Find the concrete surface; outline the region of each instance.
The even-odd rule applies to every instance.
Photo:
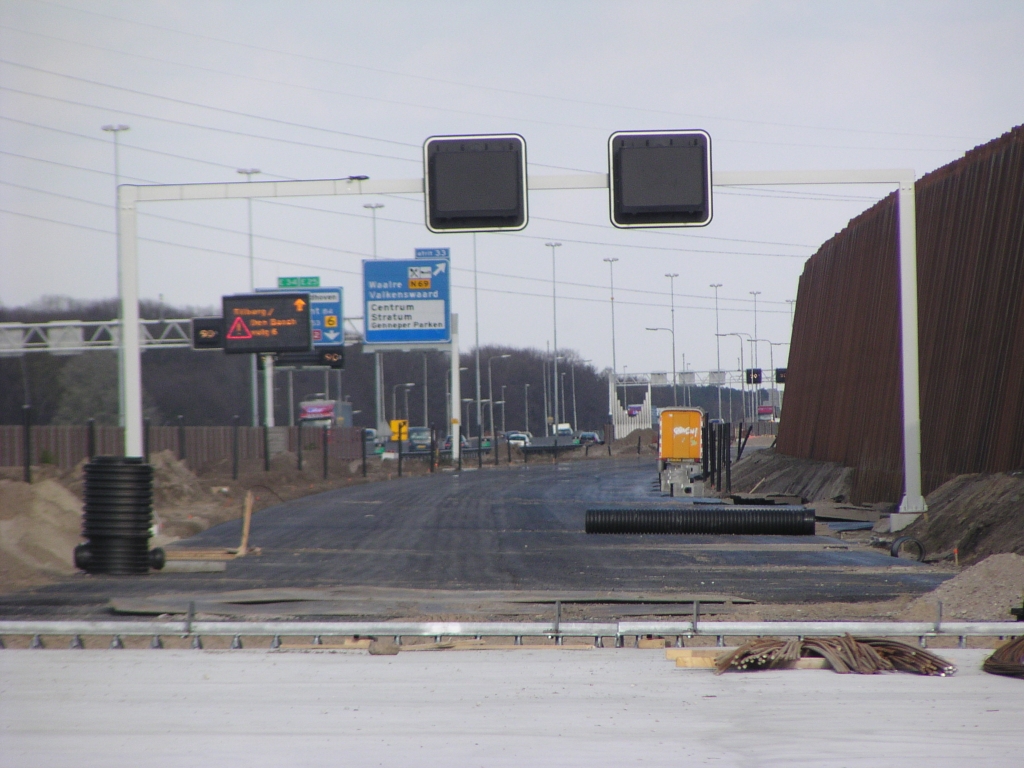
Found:
[[[986,675],[979,670],[986,651],[942,651],[961,668],[954,678],[923,678],[910,675],[844,676],[828,671],[787,671],[712,675],[709,671],[677,669],[659,650],[545,650],[422,652],[383,657],[357,652],[0,650],[0,766],[248,766],[521,766],[702,765],[727,766],[1021,766],[1021,723],[1024,719],[1024,681]]]
[[[655,461],[650,458],[536,464],[399,479],[344,488],[264,509],[253,516],[250,543],[263,553],[228,562],[224,573],[154,573],[142,577],[77,576],[51,586],[0,597],[0,617],[72,618],[104,616],[109,599],[171,593],[195,593],[264,588],[374,587],[463,590],[585,590],[710,592],[768,602],[873,601],[930,591],[953,573],[891,556],[885,551],[856,549],[834,538],[819,536],[586,535],[583,530],[586,508],[613,505],[677,505],[656,488]],[[181,544],[185,547],[230,547],[239,543],[241,523],[236,521],[215,527]]]

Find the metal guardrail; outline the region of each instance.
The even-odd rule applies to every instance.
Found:
[[[0,621],[0,636],[120,636],[245,637],[269,636],[278,641],[281,636],[342,637],[360,636],[457,638],[462,637],[513,637],[518,645],[522,637],[546,637],[560,644],[563,638],[594,638],[596,645],[602,646],[601,638],[614,638],[616,647],[622,647],[624,637],[656,636],[681,638],[716,637],[718,645],[724,645],[724,637],[794,637],[843,635],[889,637],[916,637],[924,648],[928,638],[955,637],[963,648],[967,637],[1014,637],[1024,635],[1024,622],[735,622],[701,621],[536,622],[331,622],[275,621],[195,621],[187,618],[182,621],[162,621],[14,620]]]

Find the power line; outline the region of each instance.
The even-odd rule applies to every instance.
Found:
[[[34,0],[39,4],[49,5],[66,11],[77,12],[211,42],[221,45],[227,44],[263,53],[270,53],[310,61],[321,64],[327,64],[422,81],[475,89],[504,94],[530,97],[581,105],[652,113],[679,117],[715,120],[740,124],[876,135],[899,136],[914,138],[946,138],[982,141],[976,137],[885,131],[851,128],[784,123],[738,118],[721,117],[614,104],[570,97],[556,96],[445,79],[329,59],[215,37],[84,9],[72,8],[43,0]]]
[[[189,250],[228,256],[240,259],[248,259],[248,255],[154,238],[139,236],[139,241]],[[63,226],[91,231],[108,235],[115,235],[115,231],[4,209],[0,209],[0,213],[27,218]],[[285,265],[291,267],[301,267],[361,277],[361,272],[314,264],[255,256],[256,261]],[[479,291],[508,295],[545,299],[550,298],[548,293],[534,293],[504,289],[490,288],[480,286]],[[602,298],[571,296],[565,296],[565,300],[603,304],[606,300]],[[669,306],[648,302],[633,302],[622,300],[622,304],[645,307],[667,307]],[[685,306],[681,308],[713,312],[713,308],[700,306]],[[760,310],[763,312],[775,314],[788,314],[788,310]],[[722,311],[743,312],[749,311],[742,308],[726,308]],[[471,285],[452,285],[461,290],[473,290]]]
[[[372,254],[333,247],[309,242],[258,234],[254,234],[255,239],[310,248],[363,258],[371,258]],[[191,221],[174,217],[140,211],[139,216],[231,234],[245,236],[247,232],[226,227]],[[74,196],[40,189],[7,181],[0,181],[3,185],[108,209],[112,208],[110,204],[97,202]],[[504,280],[511,279],[548,284],[550,282],[545,278],[479,270],[479,274],[496,277]],[[608,287],[602,284],[592,284],[574,281],[558,280],[559,285],[569,286],[604,291]],[[620,287],[619,291],[646,295],[669,296],[665,291]],[[708,296],[680,293],[674,295],[689,298],[711,300]],[[747,303],[752,303],[747,299],[734,299],[722,296],[720,300]],[[782,304],[783,302],[762,300],[762,304],[769,303]],[[451,267],[456,272],[469,271],[458,267]]]
[[[325,150],[370,157],[422,164],[422,158],[407,158],[325,145],[228,129],[193,123],[121,109],[113,109],[64,98],[28,92],[6,86],[0,86],[0,90],[38,99],[57,102],[108,113],[113,112],[119,114],[151,120],[167,124],[241,137],[282,143],[300,147]]]

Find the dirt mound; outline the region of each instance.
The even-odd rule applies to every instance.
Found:
[[[153,489],[154,495],[154,507],[173,506],[192,503],[204,498],[206,494],[198,479],[183,461],[177,460],[171,450],[164,450],[150,455],[150,462],[154,471]]]
[[[656,453],[656,433],[654,429],[638,429],[621,438],[611,442],[612,456],[629,455],[636,455],[639,440],[642,455]]]
[[[810,501],[829,499],[844,501],[849,499],[855,470],[835,463],[810,460],[781,455],[773,447],[746,453],[742,459],[732,467],[732,491],[740,493],[754,492],[798,495]]]
[[[1024,596],[1024,557],[1011,553],[993,555],[967,569],[934,590],[912,601],[899,618],[906,621],[933,621],[937,615],[937,602],[941,600],[944,620],[990,621],[1011,621],[1015,618],[1009,613],[1010,607],[1020,607]]]
[[[993,554],[1009,552],[1024,554],[1024,471],[1010,473],[961,475],[940,486],[927,497],[928,513],[917,520],[905,533],[921,541],[929,553],[949,553],[958,548],[960,564],[971,565]]]
[[[31,485],[18,481],[0,480],[0,582],[4,591],[50,582],[60,576],[74,573],[73,548],[83,540],[80,534],[82,509],[80,500],[54,479],[47,479]]]

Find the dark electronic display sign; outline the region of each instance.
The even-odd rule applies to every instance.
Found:
[[[192,344],[194,350],[216,350],[223,349],[223,319],[219,317],[201,317],[192,319]]]
[[[638,132],[617,132],[609,138],[610,211],[612,223],[620,228],[683,226],[704,226],[710,222],[712,214],[711,175],[711,145],[709,136],[704,130],[686,131]]]
[[[311,326],[308,293],[261,293],[223,297],[223,308],[224,348],[226,353],[258,353],[303,352],[311,349]]]
[[[275,365],[281,367],[293,367],[297,368],[312,367],[324,367],[334,369],[344,369],[344,346],[339,345],[335,346],[325,346],[315,347],[313,351],[296,353],[282,353],[275,356]]]
[[[429,138],[424,145],[426,217],[428,229],[434,232],[516,230],[526,227],[528,217],[527,204],[526,146],[522,136],[513,135],[443,136]]]

